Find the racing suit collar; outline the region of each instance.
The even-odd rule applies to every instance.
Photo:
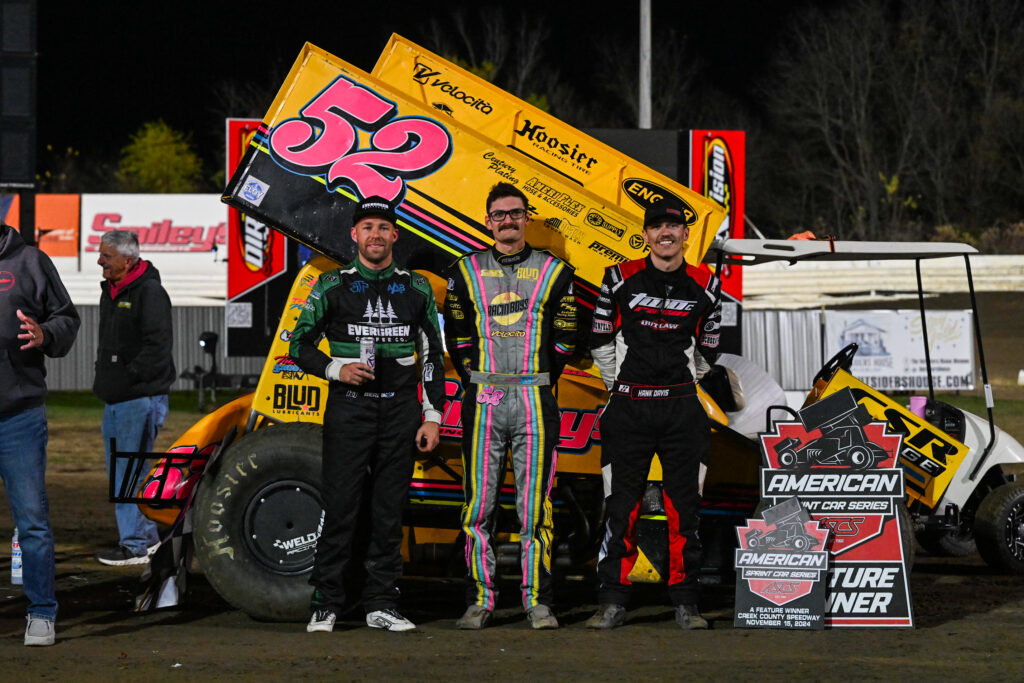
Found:
[[[491,252],[493,257],[500,265],[505,266],[515,265],[526,261],[532,253],[532,249],[530,245],[526,244],[523,249],[513,254],[505,254],[497,250],[495,246],[491,246]]]
[[[678,268],[667,271],[660,270],[654,265],[650,253],[645,258],[645,269],[656,278],[665,281],[674,280],[681,274],[686,273],[687,262],[684,260]]]
[[[381,270],[373,270],[364,266],[357,256],[353,263],[358,273],[363,277],[369,280],[385,279],[390,277],[394,272],[396,268],[396,264],[394,260],[385,268]]]

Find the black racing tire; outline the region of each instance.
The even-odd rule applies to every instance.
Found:
[[[308,616],[312,589],[308,582],[322,519],[321,478],[322,431],[320,425],[293,423],[262,428],[248,434],[229,447],[216,462],[215,471],[204,476],[194,502],[194,541],[196,556],[209,583],[227,602],[257,619],[272,621],[304,621]]]
[[[922,548],[932,555],[940,557],[963,557],[973,554],[977,549],[973,527],[962,525],[957,528],[924,528],[918,531],[916,535],[918,541]]]
[[[913,517],[903,501],[897,500],[893,503],[897,509],[897,515],[901,536],[903,553],[908,577],[916,561],[916,546],[913,529],[914,529]]]
[[[992,567],[1005,572],[1019,575],[1024,574],[1024,483],[1011,483],[1002,485],[989,493],[983,500],[975,516],[975,537],[978,550],[982,558]]]
[[[798,551],[803,551],[810,547],[812,539],[809,539],[809,537],[803,536],[796,536],[793,540],[793,548]]]

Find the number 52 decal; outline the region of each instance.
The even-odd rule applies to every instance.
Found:
[[[362,198],[380,196],[394,204],[404,196],[406,180],[424,178],[443,166],[451,156],[452,140],[447,130],[436,121],[418,116],[396,117],[397,107],[395,103],[343,76],[340,76],[300,109],[299,116],[282,121],[270,132],[269,143],[271,155],[280,165],[297,174],[324,176],[328,190],[332,192],[342,185],[351,188]],[[359,139],[357,128],[370,133],[370,149],[358,149]]]

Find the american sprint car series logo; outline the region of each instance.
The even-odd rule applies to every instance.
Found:
[[[826,549],[829,533],[828,529],[819,526],[801,506],[799,499],[794,497],[764,511],[762,519],[747,520],[747,526],[737,527],[739,547],[735,552],[735,566],[737,577],[736,625],[750,627],[793,628],[823,628],[824,582],[829,564],[829,554]],[[750,597],[760,598],[751,602]]]
[[[904,505],[904,474],[895,464],[901,449],[902,434],[890,432],[886,423],[875,420],[847,388],[800,409],[797,422],[776,422],[772,432],[761,435],[764,464],[761,480],[761,498],[773,504],[796,495],[814,520],[835,532],[828,549],[833,560],[827,587],[826,624],[834,626],[913,626],[902,539],[905,532],[899,525],[899,507]]]

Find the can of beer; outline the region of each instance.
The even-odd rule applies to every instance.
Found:
[[[375,340],[371,337],[362,337],[360,340],[360,362],[368,365],[371,369],[375,369]]]

